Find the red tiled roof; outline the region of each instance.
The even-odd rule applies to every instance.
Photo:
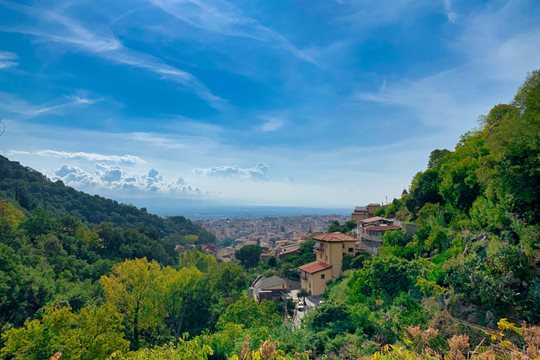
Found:
[[[323,262],[317,261],[315,261],[301,266],[298,268],[302,271],[304,271],[311,274],[315,273],[331,268],[332,266]]]
[[[384,232],[384,231],[400,229],[400,226],[394,225],[390,225],[386,226],[373,226],[365,228],[366,231],[373,231]]]
[[[313,236],[314,241],[315,240],[333,242],[354,241],[358,240],[354,238],[345,234],[338,232],[332,232],[334,233],[329,233],[318,235]]]

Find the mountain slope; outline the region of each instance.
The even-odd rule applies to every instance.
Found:
[[[176,233],[182,235],[191,234],[199,236],[199,242],[211,242],[215,240],[213,235],[184,217],[179,216],[164,218],[148,213],[143,209],[139,209],[134,206],[122,204],[116,201],[96,195],[93,196],[64,185],[61,181],[53,182],[44,175],[35,170],[0,156],[0,198],[12,199],[18,203],[21,208],[31,211],[40,208],[51,214],[60,215],[69,215],[79,219],[88,224],[98,224],[104,222],[110,222],[117,226],[128,227],[144,227],[153,231],[159,238]]]

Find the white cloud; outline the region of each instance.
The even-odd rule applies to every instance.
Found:
[[[0,31],[24,33],[45,40],[44,44],[48,45],[55,44],[63,44],[79,50],[115,63],[146,70],[166,79],[180,84],[190,89],[198,96],[216,108],[221,109],[227,106],[226,101],[215,95],[197,78],[191,74],[168,64],[155,57],[142,52],[133,50],[123,45],[108,28],[97,26],[91,30],[79,22],[62,13],[44,9],[16,4],[6,1],[0,0],[0,5],[16,10],[41,22],[39,28],[11,27],[1,27]]]
[[[99,183],[97,179],[80,168],[66,164],[61,167],[55,171],[55,178],[52,180],[63,180],[64,184],[78,188],[86,188],[98,186]]]
[[[220,166],[208,168],[197,168],[193,169],[194,174],[203,175],[210,177],[216,177],[235,178],[253,180],[266,180],[268,171],[270,168],[267,164],[259,163],[255,167],[249,168],[243,168],[236,166]]]
[[[65,159],[82,160],[97,162],[95,161],[110,163],[116,163],[126,165],[142,164],[146,162],[138,156],[130,155],[105,155],[96,153],[80,152],[70,152],[50,150],[41,150],[32,152],[12,150],[7,153],[11,154],[32,155]]]
[[[12,52],[8,52],[0,51],[0,70],[9,68],[14,67],[18,65],[17,60],[17,56],[16,54]]]
[[[264,123],[261,125],[260,130],[264,132],[274,132],[282,128],[285,124],[285,119],[281,117],[269,117],[267,118],[266,118]]]
[[[139,195],[147,196],[148,194],[178,196],[190,196],[190,197],[203,195],[203,192],[198,188],[189,184],[181,177],[173,182],[167,182],[156,168],[152,168],[146,173],[141,175],[130,172],[118,166],[101,163],[96,163],[94,173],[86,171],[79,167],[66,164],[55,170],[53,180],[61,180],[67,185],[83,190],[90,191],[113,191],[117,196],[119,191]]]

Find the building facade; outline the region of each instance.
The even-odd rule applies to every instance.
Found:
[[[355,243],[357,239],[339,232],[317,235],[312,238],[316,241],[314,248],[317,260],[299,267],[301,282],[301,287],[315,296],[322,294],[326,289],[326,285],[329,280],[335,279],[341,275],[342,271],[343,258],[346,256],[354,256],[356,253]]]
[[[399,225],[395,224],[394,220],[376,216],[358,221],[357,234],[358,238],[357,247],[357,251],[365,251],[372,255],[378,255],[383,241],[382,237],[386,231],[396,230],[401,228]]]
[[[351,220],[356,221],[363,220],[372,217],[377,209],[381,208],[381,204],[371,203],[366,206],[362,206],[356,207],[355,208],[351,215]]]

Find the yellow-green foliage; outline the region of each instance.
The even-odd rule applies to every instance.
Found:
[[[10,203],[6,201],[0,199],[0,221],[7,223],[13,230],[24,220],[25,216],[23,212],[19,209]]]
[[[49,307],[45,309],[45,314],[41,320],[30,320],[24,323],[24,327],[9,330],[2,334],[2,339],[4,346],[0,352],[0,357],[24,360],[34,360],[48,359],[57,352],[61,352],[63,360],[77,359],[84,360],[105,359],[115,351],[128,349],[129,343],[124,337],[124,329],[122,325],[122,318],[112,305],[106,304],[99,307],[85,307],[78,314],[72,312],[70,308],[57,308]]]
[[[141,259],[128,260],[116,265],[113,269],[112,274],[107,276],[102,276],[100,280],[104,290],[106,301],[115,306],[117,310],[125,316],[129,327],[130,334],[135,347],[138,348],[139,342],[140,331],[154,327],[164,318],[164,310],[160,303],[160,299],[162,296],[162,287],[161,278],[162,274],[160,265],[154,261],[149,262],[146,258]]]
[[[92,230],[88,226],[81,222],[78,222],[75,231],[75,236],[82,240],[83,244],[89,248],[96,248],[99,244],[99,236],[96,231]]]
[[[172,344],[160,347],[146,348],[133,352],[124,353],[118,352],[111,355],[110,360],[205,360],[214,353],[211,347],[202,343],[198,337],[192,340],[186,340],[187,336],[186,334],[183,338],[179,338],[176,344]]]

